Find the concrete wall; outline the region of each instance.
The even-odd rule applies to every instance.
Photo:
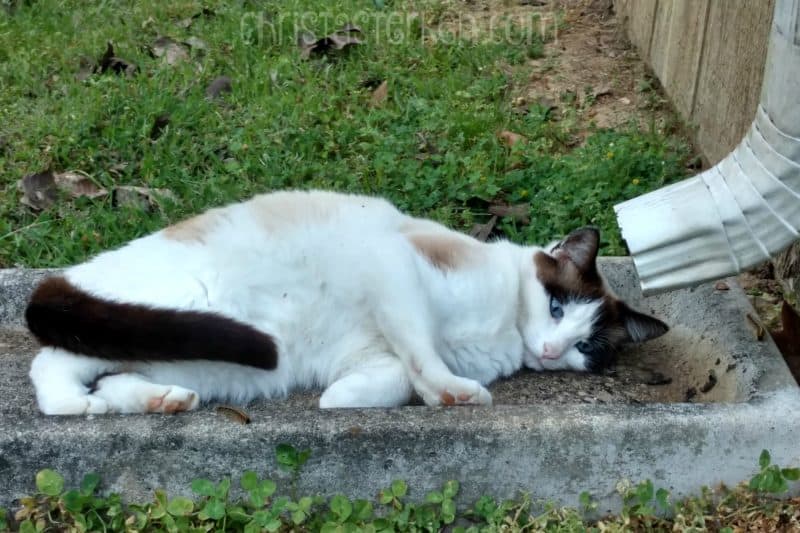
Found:
[[[774,4],[774,0],[614,0],[617,15],[632,42],[659,79],[678,111],[696,130],[696,144],[712,164],[718,162],[736,146],[751,123],[759,100],[762,77]]]

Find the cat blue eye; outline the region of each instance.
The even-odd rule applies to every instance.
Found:
[[[584,341],[580,341],[575,344],[576,349],[582,353],[587,353],[590,349],[591,347],[589,343]]]
[[[564,316],[564,312],[560,302],[556,298],[551,296],[550,305],[549,307],[551,316],[556,319],[560,319]]]

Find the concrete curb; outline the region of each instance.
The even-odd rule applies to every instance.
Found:
[[[769,449],[778,465],[800,465],[798,442],[800,422],[800,393],[771,341],[759,343],[735,326],[749,307],[746,297],[731,279],[731,291],[713,291],[713,285],[643,300],[635,295],[637,281],[629,260],[611,259],[603,267],[613,271],[609,278],[622,297],[630,298],[642,309],[655,308],[666,314],[684,313],[683,323],[703,329],[703,338],[736,353],[743,373],[737,378],[747,390],[736,389],[731,397],[737,403],[617,405],[500,405],[490,408],[437,409],[416,406],[389,410],[321,411],[299,401],[264,403],[247,408],[253,423],[242,426],[208,408],[176,416],[43,417],[35,410],[32,391],[25,375],[34,346],[28,341],[7,344],[0,379],[0,478],[7,481],[0,489],[0,505],[8,505],[34,489],[33,476],[42,467],[56,468],[74,485],[90,470],[101,474],[104,489],[120,492],[128,499],[151,499],[154,488],[163,487],[171,493],[188,495],[192,478],[238,477],[247,468],[276,479],[285,479],[274,463],[274,446],[283,442],[312,449],[312,456],[300,478],[299,491],[371,498],[394,479],[408,480],[414,499],[451,478],[462,482],[462,501],[467,503],[486,493],[502,499],[526,490],[534,497],[577,506],[579,492],[586,490],[599,499],[601,512],[618,510],[621,504],[614,487],[619,479],[650,480],[679,497],[720,481],[730,485],[753,475],[760,450]],[[21,316],[28,293],[39,279],[51,271],[0,271],[0,326],[17,331],[6,338],[23,338]],[[689,308],[701,300],[707,312]]]

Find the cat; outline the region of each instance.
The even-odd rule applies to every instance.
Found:
[[[26,311],[27,327],[42,345],[29,370],[40,410],[46,414],[174,412],[195,409],[201,401],[221,400],[242,404],[258,398],[278,398],[297,388],[323,388],[319,407],[392,407],[407,404],[415,391],[427,405],[492,404],[486,384],[521,369],[599,371],[608,365],[623,342],[640,342],[662,335],[669,329],[662,321],[635,311],[615,296],[595,266],[600,234],[595,228],[581,228],[550,247],[522,246],[503,240],[484,243],[432,221],[408,216],[382,198],[317,191],[284,191],[257,196],[245,202],[214,209],[105,253],[43,281],[34,291]]]

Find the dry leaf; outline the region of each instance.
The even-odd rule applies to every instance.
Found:
[[[527,142],[527,139],[521,135],[507,130],[503,130],[496,135],[509,147],[513,147],[519,143],[523,143]]]
[[[181,42],[192,49],[196,50],[205,51],[208,47],[206,42],[194,36],[192,36]]]
[[[155,119],[149,135],[150,139],[154,140],[158,139],[161,135],[165,127],[169,124],[170,120],[170,113],[165,113],[160,115]]]
[[[488,222],[484,224],[474,224],[472,228],[469,233],[471,236],[480,241],[485,242],[491,234],[495,227],[497,220],[497,216],[492,216]]]
[[[78,72],[75,75],[75,79],[80,82],[84,81],[90,77],[94,73],[97,68],[97,64],[91,59],[83,55],[80,59]]]
[[[726,291],[730,289],[730,288],[726,282],[722,281],[718,281],[715,285],[715,289],[719,291]]]
[[[612,94],[612,90],[610,86],[603,86],[596,89],[592,92],[592,94],[595,99],[601,97],[601,96],[610,95]]]
[[[143,210],[150,210],[160,205],[160,200],[167,199],[177,202],[177,197],[169,189],[143,187],[137,186],[116,186],[113,191],[113,204],[116,206],[124,206],[137,207]]]
[[[226,405],[221,405],[216,407],[217,412],[226,416],[232,420],[244,425],[249,424],[251,420],[250,416],[243,410],[239,408]]]
[[[515,221],[526,225],[530,223],[530,204],[524,204],[508,205],[500,204],[493,204],[488,207],[488,212],[499,217],[507,217],[511,218]]]
[[[99,61],[95,71],[103,74],[110,71],[117,74],[124,74],[127,76],[133,76],[138,70],[137,66],[121,58],[116,56],[112,43],[109,41],[105,52]]]
[[[201,11],[189,17],[180,20],[175,23],[175,25],[181,28],[188,29],[194,22],[194,21],[202,16],[209,17],[214,16],[215,12],[208,7],[204,7]]]
[[[18,189],[24,192],[20,202],[36,210],[41,210],[51,206],[58,200],[60,192],[71,198],[85,197],[94,198],[108,194],[107,190],[94,184],[90,178],[83,174],[72,172],[54,173],[50,171],[33,174],[23,177],[18,184]]]
[[[388,80],[384,80],[373,92],[370,99],[370,107],[378,107],[382,105],[386,99],[388,95]]]
[[[227,76],[220,76],[211,82],[206,89],[205,94],[206,98],[211,99],[219,97],[221,93],[228,93],[232,91],[232,80]]]
[[[321,54],[330,52],[332,50],[341,50],[352,45],[358,45],[364,43],[355,35],[363,33],[360,28],[350,23],[347,23],[339,29],[324,37],[317,39],[313,33],[304,31],[299,34],[297,38],[298,47],[301,49],[301,58],[305,59],[309,58],[312,54]]]
[[[162,58],[165,63],[172,66],[189,58],[188,50],[186,45],[177,42],[166,36],[161,36],[156,39],[150,47],[149,51],[152,56],[156,58]]]

